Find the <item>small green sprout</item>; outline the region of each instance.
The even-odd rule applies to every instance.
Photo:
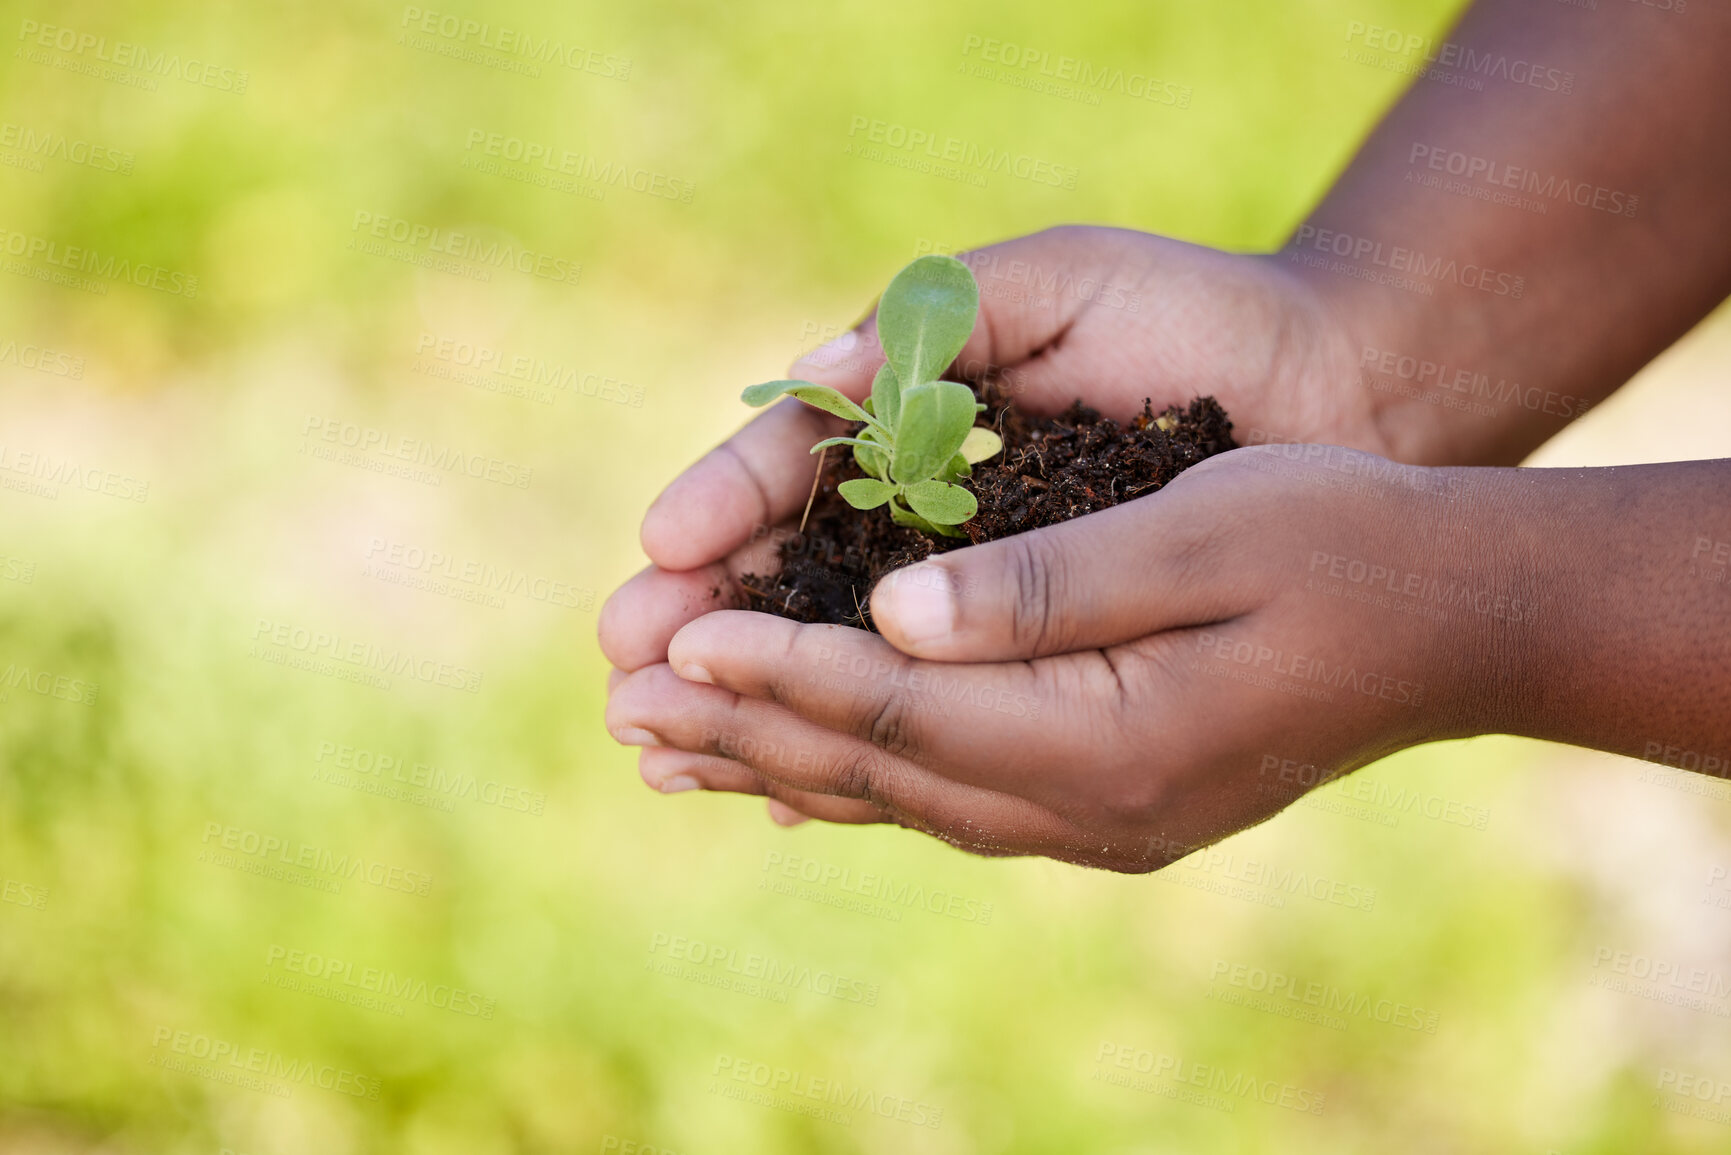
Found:
[[[865,477],[842,482],[838,491],[853,507],[867,511],[887,504],[895,522],[931,533],[962,537],[956,528],[977,514],[976,497],[954,480],[971,475],[972,465],[995,456],[1004,448],[1000,437],[990,429],[974,426],[975,415],[985,408],[966,385],[939,380],[970,337],[978,310],[978,287],[968,266],[950,256],[931,255],[918,258],[899,272],[884,293],[877,310],[878,334],[886,359],[862,408],[832,388],[805,381],[774,381],[746,388],[741,400],[759,407],[785,394],[864,426],[856,436],[829,438],[812,447],[813,454],[832,445],[850,445]]]

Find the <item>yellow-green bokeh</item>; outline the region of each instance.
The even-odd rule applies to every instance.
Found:
[[[976,860],[898,829],[773,828],[753,799],[651,795],[600,726],[606,670],[594,641],[595,606],[641,562],[634,526],[661,483],[745,416],[736,394],[853,318],[920,245],[969,246],[1063,222],[1110,222],[1237,250],[1274,246],[1330,182],[1404,81],[1339,58],[1352,20],[1436,34],[1456,15],[1457,0],[1165,0],[1161,3],[493,4],[440,11],[592,49],[600,65],[528,75],[426,49],[417,5],[11,4],[1,26],[5,123],[127,154],[126,172],[60,160],[0,167],[0,229],[198,276],[196,297],[111,282],[101,293],[0,274],[0,340],[65,351],[77,376],[0,362],[0,453],[35,454],[150,485],[142,502],[77,486],[0,489],[0,665],[97,687],[90,704],[14,683],[0,698],[0,878],[17,884],[0,908],[0,1147],[33,1151],[317,1153],[700,1152],[1598,1152],[1708,1149],[1719,1128],[1659,1112],[1651,1072],[1696,1061],[1715,1022],[1593,990],[1593,951],[1637,932],[1556,842],[1530,836],[1564,780],[1631,770],[1491,739],[1413,751],[1363,772],[1395,793],[1353,809],[1304,806],[1225,845],[1234,863],[1127,879],[1038,862]],[[846,156],[854,117],[886,120],[1074,167],[1073,190],[994,175],[983,188]],[[387,216],[582,264],[575,285],[502,270],[482,282],[357,250],[366,222]],[[716,1066],[738,1058],[942,1109],[937,1128],[856,1112],[845,1126],[717,1094]],[[167,77],[152,91],[19,54],[32,21],[246,72],[244,93]],[[1316,1115],[1238,1097],[1227,1110],[1096,1080],[1102,1047],[1175,1058],[1323,1097]],[[467,166],[475,133],[518,137],[653,175],[692,196],[544,189]],[[1185,108],[1111,91],[1093,105],[969,74],[986,38],[1182,87]],[[376,1100],[298,1083],[287,1098],[161,1066],[180,1031],[360,1075]],[[524,486],[446,474],[434,485],[316,458],[323,430],[347,426],[477,454],[530,473]],[[482,672],[478,693],[399,676],[384,690],[271,661],[279,626]],[[1218,965],[1253,967],[1424,1013],[1417,1030],[1358,1013],[1337,1028],[1227,1005]],[[271,984],[292,949],[478,994],[488,1015],[456,1013],[411,996],[374,1010]],[[379,578],[394,544],[561,583],[576,606],[522,593],[495,607]],[[565,366],[579,384],[544,403],[430,374],[445,339]],[[333,893],[210,860],[233,829],[374,864]],[[809,975],[844,975],[871,1005],[786,981],[752,994],[713,986],[729,962],[659,973],[675,935]],[[1351,906],[1287,890],[1277,907],[1203,889],[1253,862],[1374,893]],[[419,763],[497,786],[492,798],[381,795]],[[396,759],[343,785],[322,778],[346,746]],[[846,878],[780,893],[793,860]],[[1409,795],[1453,803],[1452,819],[1399,808]],[[1685,796],[1647,789],[1638,800],[1665,808]]]

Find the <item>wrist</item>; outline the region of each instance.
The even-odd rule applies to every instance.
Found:
[[[1440,688],[1431,720],[1431,740],[1469,737],[1492,733],[1532,734],[1533,715],[1560,667],[1553,643],[1570,599],[1555,566],[1557,524],[1531,501],[1531,473],[1511,469],[1446,467],[1426,470],[1431,482],[1404,510],[1404,537],[1421,545],[1427,597],[1439,612],[1426,670]]]
[[[1388,457],[1407,464],[1457,465],[1481,462],[1487,457],[1484,441],[1494,439],[1495,431],[1483,399],[1472,394],[1487,392],[1469,342],[1461,336],[1475,331],[1471,318],[1456,316],[1457,305],[1395,291],[1347,277],[1313,261],[1316,255],[1296,240],[1276,257],[1283,269],[1299,283],[1334,333],[1341,384],[1367,405]]]
[[[1536,291],[1524,278],[1499,275],[1469,264],[1448,284],[1418,286],[1411,278],[1389,275],[1378,281],[1358,277],[1381,262],[1403,267],[1410,255],[1378,249],[1358,263],[1334,258],[1329,244],[1338,234],[1306,226],[1275,259],[1297,279],[1337,331],[1350,361],[1348,387],[1357,390],[1368,404],[1389,455],[1403,462],[1442,465],[1514,465],[1622,382],[1582,372],[1581,358],[1568,352],[1580,339],[1566,299]]]

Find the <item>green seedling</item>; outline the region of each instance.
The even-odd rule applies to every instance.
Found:
[[[990,429],[973,426],[977,413],[985,408],[966,385],[938,379],[962,350],[972,331],[978,310],[978,287],[968,266],[950,256],[928,255],[919,258],[897,273],[877,306],[877,331],[887,361],[876,374],[869,399],[859,406],[832,388],[805,381],[774,381],[746,388],[741,399],[750,406],[762,406],[784,394],[864,426],[855,436],[828,438],[811,447],[813,454],[835,445],[849,445],[865,477],[842,482],[838,491],[855,509],[870,510],[887,504],[896,523],[955,538],[963,535],[955,528],[975,516],[978,506],[974,495],[954,481],[972,474],[972,466],[1001,452],[1003,440]]]

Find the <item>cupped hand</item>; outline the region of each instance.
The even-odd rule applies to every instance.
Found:
[[[1056,413],[1078,398],[1112,417],[1129,418],[1148,397],[1157,409],[1211,393],[1223,404],[1244,440],[1247,430],[1280,440],[1328,442],[1386,454],[1390,450],[1373,393],[1358,385],[1357,350],[1347,317],[1316,287],[1273,258],[1233,255],[1128,230],[1066,226],[964,254],[981,286],[981,317],[952,374],[966,381],[995,373],[1021,407],[1036,413]],[[774,544],[767,530],[796,520],[809,496],[816,466],[808,447],[842,428],[840,421],[789,399],[763,414],[670,483],[646,515],[640,538],[652,564],[617,591],[602,610],[599,640],[615,668],[628,672],[666,661],[668,642],[679,629],[704,613],[743,604],[736,578],[773,564]],[[794,365],[791,375],[830,385],[857,400],[866,397],[881,356],[870,321]]]
[[[1034,854],[1126,871],[1150,870],[1273,814],[1315,785],[1409,744],[1466,732],[1464,720],[1484,714],[1478,680],[1463,675],[1474,655],[1505,649],[1531,603],[1503,588],[1466,524],[1462,471],[1418,469],[1342,448],[1309,445],[1244,448],[1201,463],[1157,493],[1060,525],[944,554],[886,577],[872,595],[872,614],[885,636],[743,612],[715,612],[685,623],[670,642],[668,658],[620,678],[608,707],[608,728],[623,741],[646,746],[644,774],[655,781],[771,795],[785,821],[798,814],[840,821],[901,823],[981,854]]]

